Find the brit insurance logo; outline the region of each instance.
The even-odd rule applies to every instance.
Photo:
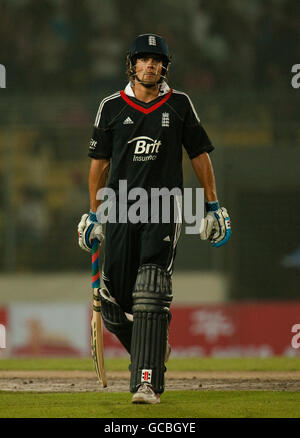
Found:
[[[128,141],[128,144],[134,143],[134,150],[133,161],[153,161],[157,159],[162,142],[159,140],[155,139],[145,136],[140,136]]]

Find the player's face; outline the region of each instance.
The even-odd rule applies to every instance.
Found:
[[[152,83],[155,84],[159,81],[162,71],[163,64],[162,60],[159,56],[155,55],[150,55],[145,54],[137,59],[135,68],[138,79],[142,82],[150,84]]]

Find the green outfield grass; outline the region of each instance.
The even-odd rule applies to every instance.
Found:
[[[134,405],[130,403],[132,396],[128,393],[60,393],[52,394],[30,393],[12,393],[0,392],[0,418],[7,418],[147,418],[300,418],[300,394],[285,392],[240,392],[234,391],[219,392],[171,391],[164,394],[159,405]]]
[[[181,371],[185,370],[189,371],[300,371],[300,358],[275,357],[269,358],[190,358],[186,359],[182,358],[174,359],[170,359],[167,364],[167,369],[171,371]],[[94,370],[94,366],[91,358],[65,358],[61,359],[49,358],[38,358],[36,359],[0,359],[0,370],[80,370],[85,371]],[[128,369],[129,359],[122,358],[116,359],[105,359],[105,365],[108,371],[123,371]]]
[[[162,395],[160,405],[131,405],[131,393],[110,393],[100,389],[99,392],[69,393],[52,393],[16,392],[0,391],[0,418],[134,418],[300,418],[300,392],[277,391],[168,391]],[[300,371],[300,358],[275,357],[273,358],[249,358],[225,359],[205,358],[171,359],[167,364],[168,370],[221,371]],[[91,358],[81,359],[46,359],[0,359],[0,370],[95,370]],[[119,371],[128,369],[129,359],[106,359],[106,371],[114,370]]]

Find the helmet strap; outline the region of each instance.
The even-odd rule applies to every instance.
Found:
[[[130,68],[132,75],[133,79],[136,79],[140,84],[146,88],[151,88],[157,86],[159,89],[159,87],[163,81],[167,81],[168,66],[162,65],[162,70],[165,70],[163,75],[162,72],[158,81],[152,84],[147,83],[142,80],[139,79],[136,73],[135,67],[135,63],[134,65],[130,59]]]

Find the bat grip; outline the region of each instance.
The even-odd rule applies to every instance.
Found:
[[[99,243],[98,239],[94,239],[92,243],[92,288],[99,288],[100,286],[100,279],[99,260]]]

